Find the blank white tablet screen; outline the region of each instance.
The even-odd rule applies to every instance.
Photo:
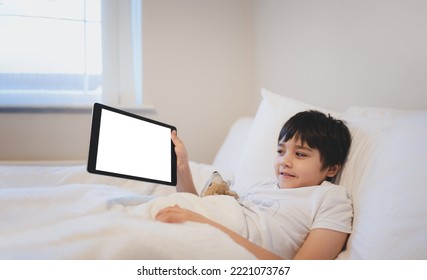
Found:
[[[103,109],[102,108],[97,155],[96,170],[102,171],[111,172],[169,182],[171,181],[171,129],[163,126]]]

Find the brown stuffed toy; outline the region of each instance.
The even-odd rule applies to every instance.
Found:
[[[230,183],[223,180],[223,179],[219,172],[216,171],[212,173],[212,174],[209,181],[206,184],[206,185],[202,191],[201,196],[203,197],[211,195],[227,195],[235,197],[237,200],[238,196],[236,192],[230,190]]]

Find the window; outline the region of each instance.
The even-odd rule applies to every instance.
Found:
[[[142,51],[141,40],[141,0],[0,0],[0,73],[0,105],[7,106],[64,106],[87,105],[97,101],[120,105],[133,105],[142,103],[141,64]]]

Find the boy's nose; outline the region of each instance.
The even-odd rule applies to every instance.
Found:
[[[285,157],[284,155],[281,161],[281,165],[284,167],[288,167],[288,168],[292,167],[292,162],[289,157],[290,156],[285,155]]]

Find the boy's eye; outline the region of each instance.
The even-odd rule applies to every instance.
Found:
[[[284,154],[284,150],[282,149],[278,149],[277,152],[278,155],[283,155]]]
[[[296,155],[299,157],[306,157],[307,155],[301,152],[296,152]]]

